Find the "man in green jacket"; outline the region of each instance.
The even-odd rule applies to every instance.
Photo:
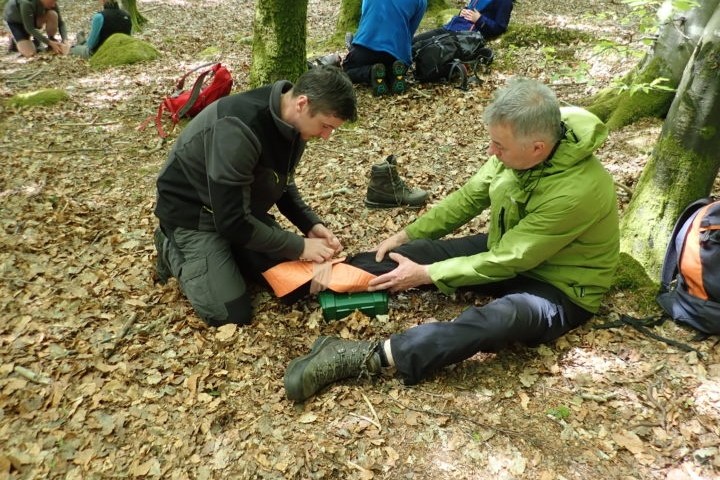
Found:
[[[549,87],[530,79],[515,79],[499,92],[483,114],[491,141],[487,152],[492,156],[467,183],[404,229],[380,243],[376,252],[359,253],[350,263],[380,275],[371,282],[371,290],[385,289],[396,292],[431,284],[447,294],[465,286],[496,298],[482,307],[470,307],[452,321],[421,324],[382,341],[353,341],[330,337],[319,337],[308,355],[292,360],[285,374],[286,395],[292,400],[303,401],[331,382],[365,373],[378,373],[383,366],[394,366],[406,384],[415,384],[439,368],[465,360],[478,352],[496,352],[514,343],[536,345],[554,340],[586,322],[598,310],[603,294],[608,290],[619,256],[619,232],[617,205],[613,179],[593,153],[607,137],[607,127],[594,115],[577,107],[561,108]],[[456,238],[440,239],[490,208],[488,233]]]

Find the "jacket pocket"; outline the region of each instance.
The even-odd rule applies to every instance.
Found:
[[[182,288],[185,294],[194,305],[197,302],[204,303],[202,300],[206,301],[209,293],[207,279],[208,265],[205,257],[193,260],[183,263],[179,277]]]

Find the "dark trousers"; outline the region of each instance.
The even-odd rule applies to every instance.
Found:
[[[450,32],[444,28],[440,27],[435,29],[424,32],[414,36],[412,42],[414,44],[418,42],[423,41],[442,34]]]
[[[265,283],[260,273],[287,259],[273,257],[261,252],[257,252],[235,246],[216,232],[205,232],[177,227],[173,229],[161,227],[168,240],[164,244],[163,254],[173,276],[177,278],[183,292],[193,306],[198,316],[211,326],[219,326],[230,323],[242,325],[249,324],[252,319],[252,299],[247,288],[247,281]]]
[[[470,307],[452,321],[422,324],[390,337],[391,351],[396,368],[406,384],[411,385],[417,383],[439,368],[462,361],[479,352],[497,352],[515,343],[533,346],[554,340],[571,330],[583,324],[592,317],[591,313],[571,302],[567,296],[551,285],[522,275],[512,279],[475,287],[474,291],[496,297],[492,302],[480,307]],[[393,250],[420,264],[428,264],[454,257],[471,255],[487,251],[487,237],[483,234],[446,240],[416,240]],[[394,269],[396,263],[388,259],[376,264],[374,260],[374,251],[354,256],[349,262],[378,275]]]
[[[386,78],[391,79],[392,65],[397,59],[388,53],[384,52],[375,51],[359,45],[352,45],[342,64],[342,68],[354,84],[371,85],[371,76],[370,72],[373,64],[380,63],[385,64]]]

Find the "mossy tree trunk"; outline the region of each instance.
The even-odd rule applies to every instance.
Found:
[[[147,19],[140,13],[137,7],[137,0],[121,0],[121,4],[122,8],[128,12],[130,16],[132,24],[132,31],[135,32],[139,31],[146,22],[147,24]]]
[[[666,0],[662,10],[673,12],[669,17],[663,20],[663,24],[652,50],[622,81],[628,88],[624,90],[607,89],[599,93],[591,102],[588,109],[603,119],[611,130],[618,129],[645,117],[656,117],[661,118],[666,115],[675,95],[674,91],[665,91],[653,89],[646,91],[634,91],[633,86],[648,84],[659,78],[669,79],[663,85],[674,89],[678,87],[685,67],[708,21],[719,4],[720,0],[704,0],[690,10],[683,12],[672,11],[672,0]]]
[[[636,259],[644,266],[651,277],[658,278],[667,243],[676,219],[687,204],[710,193],[720,168],[720,84],[717,71],[720,66],[720,7],[718,7],[705,27],[699,42],[686,67],[662,130],[659,141],[641,176],[635,193],[622,219],[621,249]]]
[[[427,11],[430,12],[438,11],[456,7],[456,2],[448,2],[448,0],[428,0],[428,6]],[[462,6],[458,7],[458,12],[460,8],[468,3],[467,1],[464,1]]]
[[[280,79],[295,81],[307,68],[306,60],[307,12],[308,0],[259,0],[256,2],[252,52],[252,65],[250,75],[250,86],[258,86],[270,83]]]
[[[350,32],[354,33],[357,29],[360,20],[362,0],[342,0],[341,3],[339,16],[336,24],[335,37],[344,39],[345,33]]]

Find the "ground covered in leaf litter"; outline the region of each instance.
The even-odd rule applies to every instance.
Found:
[[[44,55],[30,62],[5,54],[0,71],[1,96],[48,87],[65,88],[71,100],[51,108],[2,109],[3,174],[1,178],[0,326],[0,478],[191,478],[586,479],[665,478],[674,480],[717,477],[720,464],[720,362],[712,340],[697,345],[703,356],[683,353],[628,330],[598,330],[591,328],[623,312],[638,313],[632,291],[612,295],[596,320],[552,345],[476,357],[410,389],[388,374],[376,382],[346,380],[299,406],[285,400],[282,378],[286,364],[324,333],[359,339],[379,338],[417,323],[449,320],[469,304],[486,301],[463,293],[448,297],[429,291],[392,296],[389,317],[373,319],[357,314],[337,323],[323,323],[317,302],[312,298],[290,308],[259,290],[254,324],[248,328],[205,328],[172,281],[165,287],[152,283],[154,179],[170,148],[152,132],[135,130],[184,71],[203,62],[200,53],[212,45],[235,75],[237,92],[246,87],[253,2],[156,2],[140,4],[150,23],[140,36],[160,47],[163,59],[147,64],[93,72],[82,59]],[[487,137],[479,119],[492,91],[514,73],[550,81],[562,99],[574,103],[590,95],[635,62],[633,58],[596,53],[587,41],[559,44],[531,41],[499,50],[495,67],[467,92],[447,86],[416,85],[404,96],[377,99],[360,92],[360,122],[340,129],[328,142],[312,142],[296,175],[303,191],[351,252],[371,248],[417,215],[407,210],[368,211],[362,203],[371,164],[396,153],[407,182],[429,189],[434,203],[467,179],[484,159]],[[580,28],[599,39],[634,39],[632,28],[619,25],[628,13],[619,2],[581,0],[563,4],[522,0],[516,4],[514,22],[559,29]],[[617,181],[621,206],[625,204],[659,132],[659,122],[645,122],[613,133],[600,154]],[[310,1],[309,31],[312,47],[333,28],[338,1]],[[62,5],[70,33],[84,28],[95,5],[65,0]],[[658,332],[686,342],[692,335],[668,323]],[[476,232],[485,226],[481,217],[463,230]]]

